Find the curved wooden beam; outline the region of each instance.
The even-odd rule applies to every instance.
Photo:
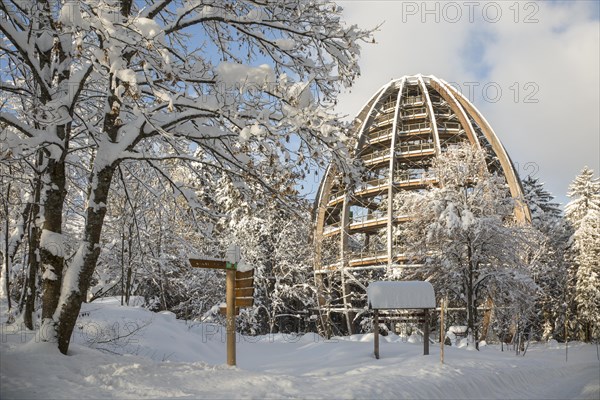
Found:
[[[442,81],[454,92],[456,97],[461,104],[471,115],[492,147],[492,148],[499,160],[510,190],[512,197],[516,200],[515,211],[516,220],[522,223],[531,223],[531,214],[529,209],[524,200],[524,195],[520,180],[516,173],[511,160],[508,154],[489,123],[466,97],[456,89]]]

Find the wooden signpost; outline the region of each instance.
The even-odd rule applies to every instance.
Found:
[[[252,307],[254,302],[253,293],[254,270],[244,271],[237,271],[238,265],[237,261],[233,263],[223,260],[199,259],[189,259],[191,266],[196,268],[222,269],[226,270],[226,307],[220,308],[220,312],[226,315],[227,351],[227,364],[231,366],[236,366],[236,357],[235,316],[239,314],[239,308],[244,307]]]

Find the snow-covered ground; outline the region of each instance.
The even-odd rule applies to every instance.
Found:
[[[54,399],[97,398],[352,398],[364,399],[437,398],[467,399],[472,398],[566,399],[571,398],[600,399],[600,364],[596,345],[570,343],[566,362],[564,344],[531,344],[524,358],[494,346],[484,346],[479,352],[455,347],[445,347],[445,364],[441,365],[438,345],[431,347],[431,356],[422,356],[422,343],[409,343],[394,335],[381,338],[381,360],[373,357],[373,338],[371,334],[326,340],[314,334],[298,337],[290,335],[239,337],[236,368],[225,366],[225,334],[218,326],[207,324],[192,325],[175,319],[172,313],[152,313],[142,308],[121,306],[113,299],[84,305],[68,358],[60,355],[54,347],[40,341],[40,336],[3,325],[0,349],[0,398]]]

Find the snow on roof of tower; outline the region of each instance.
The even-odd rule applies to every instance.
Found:
[[[377,309],[428,309],[436,307],[436,301],[433,287],[430,282],[420,281],[377,281],[370,284],[367,289],[369,304],[370,308]]]

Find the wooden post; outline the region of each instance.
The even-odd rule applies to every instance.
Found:
[[[564,321],[565,329],[565,362],[568,362],[568,314],[566,314],[565,323]]]
[[[429,310],[425,308],[424,313],[424,324],[423,331],[424,339],[423,337],[424,343],[424,355],[429,355]]]
[[[444,317],[445,307],[445,299],[441,299],[440,316],[440,352],[441,362],[443,365],[444,361],[444,357],[445,327]]]
[[[235,312],[235,300],[236,268],[236,264],[232,264],[228,262],[226,270],[226,296],[227,312],[226,319],[227,353],[227,364],[231,366],[236,366],[236,345]]]
[[[373,318],[374,340],[374,350],[375,358],[379,360],[379,316],[378,309],[374,309],[373,312]]]

